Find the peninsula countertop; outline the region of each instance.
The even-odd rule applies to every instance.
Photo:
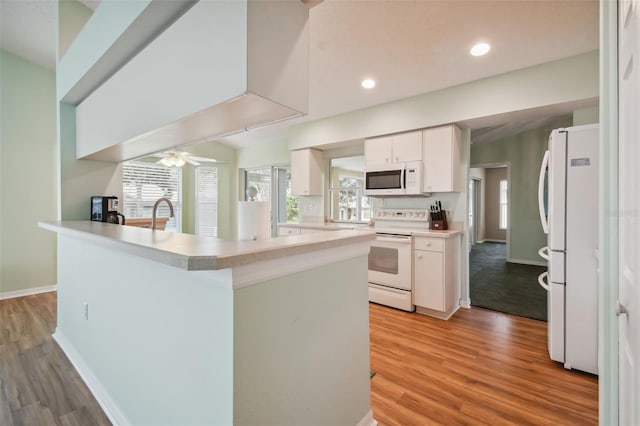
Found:
[[[92,221],[40,221],[39,226],[48,230],[67,235],[90,239],[96,243],[104,244],[137,255],[186,270],[212,270],[223,269],[305,253],[371,240],[375,237],[373,232],[362,230],[347,230],[323,233],[309,234],[255,241],[231,241],[215,238],[156,230]]]

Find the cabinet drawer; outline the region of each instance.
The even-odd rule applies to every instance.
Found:
[[[424,250],[429,251],[444,252],[444,240],[440,238],[418,237],[414,237],[414,250]]]
[[[281,236],[300,235],[301,231],[299,227],[287,226],[281,226],[278,228],[278,232],[279,236]]]

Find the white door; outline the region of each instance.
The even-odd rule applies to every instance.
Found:
[[[619,327],[619,425],[640,425],[640,287],[639,278],[640,252],[639,248],[640,234],[640,209],[638,184],[640,177],[638,166],[640,162],[640,101],[640,41],[640,0],[628,0],[619,2],[619,156],[619,305],[618,309]]]

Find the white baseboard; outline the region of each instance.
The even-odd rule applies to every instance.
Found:
[[[517,259],[509,258],[508,257],[507,262],[521,264],[539,266],[547,266],[547,262],[545,261],[536,261]]]
[[[21,290],[6,292],[0,292],[0,300],[15,298],[44,293],[56,291],[57,285],[51,285],[49,286],[38,287]]]
[[[378,422],[374,419],[373,414],[371,410],[369,410],[367,414],[355,425],[358,426],[377,426]]]
[[[469,309],[471,307],[471,303],[470,299],[461,299],[460,302],[460,307],[463,308]]]
[[[69,360],[84,382],[108,418],[114,426],[131,424],[126,417],[121,411],[102,384],[93,373],[73,346],[58,329],[52,336]]]

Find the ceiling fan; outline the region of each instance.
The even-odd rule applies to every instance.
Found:
[[[169,167],[181,167],[188,163],[193,166],[199,166],[201,162],[218,162],[214,159],[194,156],[189,153],[185,151],[177,150],[172,150],[159,153],[152,155],[155,157],[159,157],[161,158],[155,163],[162,164]]]

